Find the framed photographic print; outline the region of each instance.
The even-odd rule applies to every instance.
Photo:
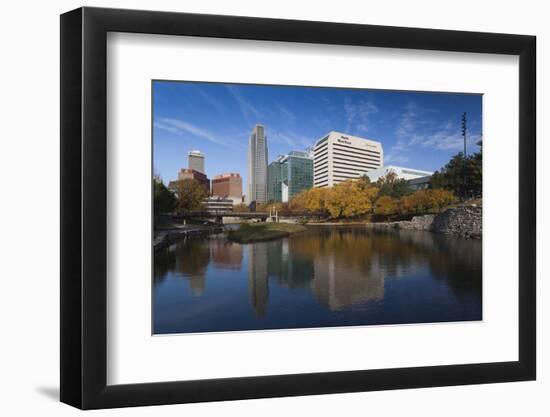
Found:
[[[531,380],[536,376],[535,253],[535,37],[528,36],[227,16],[90,8],[82,8],[61,15],[61,401],[85,409]]]

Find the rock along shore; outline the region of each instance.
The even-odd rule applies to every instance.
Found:
[[[164,230],[156,233],[153,244],[154,248],[154,251],[167,247],[171,244],[188,237],[197,236],[204,236],[223,232],[224,230],[223,226],[211,226],[207,227],[196,228],[192,227],[182,228],[176,228],[169,230]]]
[[[396,229],[403,230],[430,231],[436,233],[460,237],[481,239],[482,235],[482,206],[461,206],[454,208],[450,208],[436,215],[432,214],[413,217],[411,221],[402,221],[383,223],[369,223],[368,226],[374,229],[383,230]]]

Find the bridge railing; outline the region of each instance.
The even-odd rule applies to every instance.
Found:
[[[195,212],[187,213],[178,217],[186,218],[199,217],[214,217],[221,216],[225,217],[262,218],[266,218],[270,215],[268,213],[260,212],[252,212],[254,213],[246,212],[219,211],[207,211],[203,212]]]

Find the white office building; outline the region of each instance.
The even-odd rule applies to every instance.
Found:
[[[267,166],[268,156],[267,139],[265,135],[265,129],[263,125],[257,124],[254,128],[250,137],[248,149],[248,168],[247,189],[246,202],[249,204],[254,201],[258,203],[265,203],[267,200]]]
[[[341,182],[351,179],[356,179],[368,172],[380,168],[383,164],[383,151],[382,144],[379,142],[333,131],[326,135],[315,143],[313,150],[314,187],[330,187]]]
[[[367,172],[369,179],[373,182],[377,181],[381,177],[385,176],[391,172],[395,173],[398,179],[410,180],[414,180],[420,178],[432,176],[433,172],[414,169],[390,165],[384,166],[372,171]]]
[[[188,153],[188,168],[199,172],[204,174],[205,172],[205,166],[204,159],[205,159],[204,155],[201,151],[197,150],[193,150]]]

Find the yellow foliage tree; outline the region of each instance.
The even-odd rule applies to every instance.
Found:
[[[341,183],[337,184],[327,191],[326,206],[331,216],[336,218],[347,217],[356,217],[371,212],[373,205],[373,201],[379,190],[374,187],[365,187],[363,183],[358,181],[348,180]]]
[[[351,202],[349,198],[350,185],[351,181],[346,181],[336,185],[329,189],[326,202],[328,213],[333,217],[339,218],[345,216],[345,211],[349,203]]]
[[[440,188],[441,189],[433,189],[429,190],[431,198],[431,206],[439,212],[443,207],[447,206],[456,202],[456,198],[453,193],[449,190]]]
[[[420,190],[400,198],[385,195],[381,195],[379,185],[371,183],[364,179],[358,180],[348,180],[329,188],[313,188],[304,191],[293,197],[288,205],[281,204],[275,205],[279,210],[295,215],[299,213],[319,214],[323,215],[327,213],[334,218],[356,217],[371,213],[389,216],[393,214],[418,214],[435,210],[439,211],[444,207],[453,203],[456,199],[452,192],[444,189],[438,189]]]
[[[389,196],[382,196],[376,201],[375,210],[375,214],[389,216],[396,213],[398,209],[397,200]]]
[[[307,210],[311,212],[317,213],[321,213],[325,212],[326,208],[326,201],[328,193],[328,189],[324,188],[312,188],[306,193],[305,200]]]
[[[240,203],[242,204],[233,205],[233,211],[236,212],[242,213],[243,212],[249,212],[249,207],[245,204]]]
[[[289,204],[290,209],[294,211],[305,211],[307,208],[307,204],[308,194],[313,190],[311,189],[309,190],[305,190],[294,196],[291,200]]]
[[[410,195],[401,198],[400,205],[403,214],[412,213],[421,213],[435,210],[439,211],[444,207],[456,201],[456,198],[451,191],[443,189],[428,189],[426,190],[420,190]]]

